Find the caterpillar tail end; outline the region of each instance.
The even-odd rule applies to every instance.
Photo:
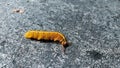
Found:
[[[29,31],[25,33],[24,36],[25,38],[30,39],[32,36],[32,32]]]

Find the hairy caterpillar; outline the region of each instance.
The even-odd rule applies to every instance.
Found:
[[[59,41],[62,45],[63,51],[65,51],[65,49],[68,45],[68,43],[64,35],[58,32],[50,31],[42,31],[34,30],[30,30],[28,31],[24,34],[24,36],[25,38],[30,39],[42,40],[46,40]]]

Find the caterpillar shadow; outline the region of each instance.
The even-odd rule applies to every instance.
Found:
[[[38,41],[41,43],[51,43],[62,44],[58,41],[48,40],[43,39],[39,40],[37,40],[33,38],[32,38],[29,40]],[[65,49],[70,46],[71,43],[67,43],[66,45],[62,45],[64,48]]]

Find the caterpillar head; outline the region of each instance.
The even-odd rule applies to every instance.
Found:
[[[33,34],[33,32],[31,31],[29,31],[25,33],[24,36],[24,37],[29,39],[32,38]]]
[[[62,43],[63,47],[66,48],[72,44],[73,43],[65,41],[63,42]]]
[[[69,43],[65,41],[66,42],[62,42],[63,47],[66,49],[69,45]]]
[[[63,47],[64,46],[68,43],[64,41],[62,43]]]
[[[69,45],[70,44],[66,41],[64,41],[60,44],[62,44],[62,49],[65,55],[65,51],[66,49]]]

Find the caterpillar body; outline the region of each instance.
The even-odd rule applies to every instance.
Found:
[[[25,38],[30,39],[43,40],[47,40],[58,41],[62,44],[63,50],[64,51],[65,51],[65,47],[69,46],[68,45],[67,41],[65,37],[62,33],[58,32],[50,31],[42,31],[34,30],[31,30],[27,31],[24,35]]]

